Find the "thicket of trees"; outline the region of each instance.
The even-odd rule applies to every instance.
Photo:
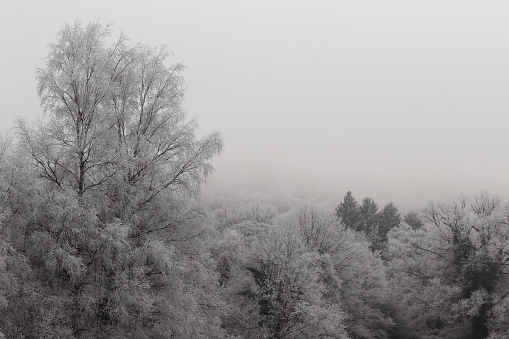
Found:
[[[195,138],[196,122],[187,118],[182,106],[184,92],[183,65],[168,65],[169,54],[166,49],[132,44],[123,36],[113,40],[108,28],[96,22],[83,26],[79,22],[64,27],[49,51],[46,66],[37,73],[38,91],[45,113],[35,125],[19,121],[17,137],[0,139],[0,338],[450,338],[509,338],[509,206],[486,193],[445,202],[430,202],[421,213],[409,213],[402,217],[393,202],[381,208],[369,196],[358,203],[349,191],[333,212],[312,203],[300,201],[269,203],[263,201],[202,204],[196,197],[211,168],[211,160],[222,151],[221,135],[214,133],[202,139]]]
[[[360,205],[355,199],[349,190],[345,196],[343,201],[336,207],[336,215],[341,220],[343,225],[353,230],[365,233],[370,241],[373,250],[382,250],[386,248],[387,240],[387,234],[389,230],[397,226],[401,223],[401,219],[398,210],[395,205],[391,202],[386,205],[379,212],[377,203],[373,199],[366,197]],[[418,216],[414,213],[411,213],[404,217],[415,222],[419,222]]]
[[[213,212],[220,240],[213,256],[217,258],[224,298],[229,304],[229,311],[224,322],[227,332],[237,335],[247,334],[246,338],[309,338],[313,337],[332,338],[387,338],[393,323],[383,306],[387,304],[388,289],[383,262],[380,257],[369,249],[369,243],[353,231],[342,225],[334,215],[316,206],[309,205],[281,213],[271,205],[254,204],[219,209]]]

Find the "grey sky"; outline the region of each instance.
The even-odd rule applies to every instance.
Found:
[[[84,23],[98,17],[103,23],[113,22],[116,35],[122,29],[133,41],[155,45],[166,44],[174,53],[174,60],[184,62],[189,68],[185,75],[188,88],[185,106],[191,116],[198,116],[201,134],[220,129],[225,139],[225,153],[215,161],[216,171],[211,182],[247,187],[251,185],[298,191],[309,189],[339,199],[350,189],[359,200],[368,195],[384,203],[391,200],[400,205],[463,192],[472,193],[485,188],[504,197],[509,190],[509,39],[509,1],[170,1],[102,1],[82,2],[58,1],[12,1],[0,5],[1,80],[0,85],[2,130],[6,130],[15,115],[30,116],[40,110],[35,88],[35,68],[42,66],[47,46],[64,23],[80,18]]]

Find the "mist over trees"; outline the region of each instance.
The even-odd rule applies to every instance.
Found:
[[[486,192],[442,202],[432,201],[421,210],[401,215],[394,202],[382,206],[368,196],[359,203],[349,190],[334,210],[306,200],[289,197],[241,199],[233,193],[227,198],[218,195],[199,200],[200,190],[212,169],[212,160],[222,152],[222,136],[215,132],[200,139],[195,134],[197,123],[188,118],[183,106],[185,88],[183,64],[170,64],[171,53],[165,48],[131,43],[124,35],[114,38],[109,27],[96,22],[83,25],[78,22],[64,26],[49,49],[46,65],[37,71],[38,91],[44,113],[36,123],[18,122],[17,136],[0,138],[0,338],[388,338],[509,338],[509,205]]]

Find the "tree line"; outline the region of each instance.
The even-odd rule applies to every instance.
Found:
[[[35,124],[19,121],[15,138],[0,139],[0,338],[405,338],[507,338],[509,334],[509,206],[485,191],[473,197],[461,196],[453,201],[431,202],[419,213],[408,213],[402,218],[393,202],[381,208],[369,196],[358,203],[350,191],[332,212],[312,202],[272,204],[264,201],[216,203],[208,207],[196,197],[212,168],[212,159],[222,151],[222,138],[217,132],[200,139],[195,136],[197,122],[188,118],[182,104],[185,90],[182,64],[169,64],[170,54],[166,48],[131,43],[123,34],[113,39],[110,28],[95,21],[86,25],[77,22],[65,25],[51,45],[45,66],[37,71],[38,93],[45,114]]]

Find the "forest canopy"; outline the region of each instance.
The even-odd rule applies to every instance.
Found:
[[[197,121],[189,119],[183,105],[185,90],[184,65],[172,62],[168,48],[134,44],[123,34],[114,38],[110,27],[97,21],[84,25],[78,21],[65,25],[49,48],[45,66],[37,70],[37,92],[44,112],[35,124],[19,120],[16,137],[0,139],[0,338],[394,338],[509,338],[509,205],[484,191],[472,197],[460,196],[452,201],[431,201],[422,210],[401,214],[394,202],[380,205],[369,196],[358,202],[349,190],[333,211],[309,200],[256,198],[245,202],[233,195],[224,200],[218,195],[207,201],[199,199],[200,190],[213,169],[212,160],[222,152],[223,142],[219,132],[200,138],[196,137]]]

